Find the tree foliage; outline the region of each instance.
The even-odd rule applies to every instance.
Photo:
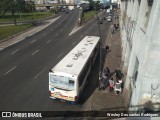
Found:
[[[27,2],[24,0],[0,0],[0,16],[2,17],[4,16],[6,12],[10,12],[12,15],[16,26],[16,24],[15,13],[17,12],[21,13],[22,12],[33,12],[35,10],[35,6],[33,1]]]
[[[6,15],[4,14],[7,12],[12,12],[10,13],[21,12],[31,12],[35,11],[35,6],[33,1],[27,2],[24,0],[0,0],[0,16]]]
[[[27,2],[25,3],[24,12],[31,12],[35,11],[35,5],[33,1],[29,1],[31,2]]]
[[[25,4],[26,4],[25,0],[17,0],[17,11],[20,12],[25,12]]]
[[[8,2],[9,4],[8,0],[0,0],[0,15],[3,16],[4,16],[5,12],[7,12],[8,8]]]
[[[89,5],[89,10],[93,10],[95,6],[95,2],[92,0],[88,1],[90,2]]]
[[[89,10],[96,10],[94,9],[99,10],[101,7],[100,1],[97,1],[89,0],[90,4],[89,2]]]

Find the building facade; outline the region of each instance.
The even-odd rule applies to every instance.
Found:
[[[66,1],[64,0],[24,0],[28,2],[32,1],[36,4],[47,4],[58,3],[62,1]]]
[[[125,86],[124,93],[126,101],[130,107],[130,110],[137,110],[141,108],[146,108],[146,104],[148,103],[150,104],[149,109],[155,110],[160,109],[160,0],[121,0],[120,7],[121,7],[120,22],[121,29],[122,51],[122,60],[124,64],[123,69],[123,70],[126,75]]]
[[[77,2],[74,0],[65,0],[66,2],[66,4],[75,4]]]

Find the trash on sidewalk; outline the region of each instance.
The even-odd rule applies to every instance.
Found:
[[[116,94],[120,94],[118,93],[122,92],[121,83],[119,83],[118,79],[115,84],[115,85],[114,89]]]

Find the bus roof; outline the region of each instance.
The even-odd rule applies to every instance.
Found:
[[[52,68],[52,71],[55,72],[60,72],[65,73],[75,76],[79,77],[78,76],[83,68],[88,59],[92,52],[95,47],[99,41],[100,38],[95,36],[86,36],[83,40],[70,51],[56,66]]]

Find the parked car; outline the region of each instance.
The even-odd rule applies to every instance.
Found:
[[[111,12],[110,14],[109,12],[108,16],[112,16]]]
[[[111,22],[112,21],[112,17],[110,16],[108,16],[107,19],[108,22]]]

